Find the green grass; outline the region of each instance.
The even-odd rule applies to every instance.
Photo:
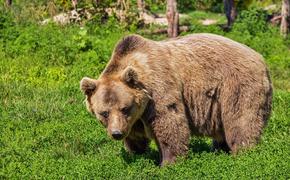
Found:
[[[204,20],[209,19],[218,21],[217,22],[217,24],[225,24],[226,22],[226,18],[224,14],[219,14],[210,12],[200,11],[193,11],[187,14],[189,16],[189,20],[186,21],[188,21],[192,24],[199,24],[201,23],[200,20]],[[182,24],[182,20],[181,18],[181,22]]]
[[[105,130],[97,120],[88,113],[84,104],[84,97],[79,89],[79,82],[82,77],[87,76],[97,78],[109,59],[115,43],[124,35],[129,33],[114,27],[100,27],[92,26],[81,29],[76,26],[61,27],[52,25],[44,26],[14,26],[1,32],[3,36],[0,42],[0,158],[1,165],[0,179],[35,179],[44,178],[48,179],[77,178],[136,179],[257,179],[289,179],[290,165],[290,70],[290,53],[289,48],[279,36],[277,29],[270,29],[263,33],[253,34],[238,29],[243,26],[238,23],[230,33],[224,33],[216,26],[203,27],[195,23],[191,32],[211,32],[224,35],[248,45],[263,54],[270,69],[274,85],[274,96],[272,116],[259,144],[255,148],[242,152],[235,157],[221,152],[210,152],[211,140],[207,138],[192,138],[188,157],[179,159],[176,164],[162,168],[158,166],[158,153],[156,145],[152,143],[150,151],[143,155],[129,155],[124,149],[122,143],[111,140],[106,134]]]

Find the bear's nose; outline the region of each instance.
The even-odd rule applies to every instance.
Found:
[[[119,130],[113,130],[112,133],[112,137],[117,140],[121,140],[123,136],[123,133]]]

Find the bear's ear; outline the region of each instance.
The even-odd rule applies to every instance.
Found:
[[[121,80],[130,86],[133,86],[138,84],[138,75],[136,71],[133,67],[129,66],[123,71],[123,72],[121,76]]]
[[[97,80],[92,79],[87,77],[85,77],[81,80],[80,84],[80,88],[84,94],[88,96],[92,95],[93,91],[96,89],[97,85]]]

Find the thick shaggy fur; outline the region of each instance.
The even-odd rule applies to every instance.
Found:
[[[188,150],[190,135],[207,136],[212,137],[214,148],[221,149],[235,153],[240,149],[249,147],[257,143],[271,111],[272,89],[269,73],[261,55],[248,47],[226,38],[211,34],[195,34],[160,42],[152,41],[136,35],[125,37],[116,47],[111,59],[106,68],[98,80],[91,80],[92,86],[88,86],[88,82],[82,80],[81,87],[87,95],[88,108],[94,113],[100,98],[98,94],[98,88],[92,88],[92,91],[86,92],[90,87],[108,84],[106,88],[114,91],[129,92],[135,96],[142,97],[143,108],[136,108],[137,114],[134,121],[128,123],[130,127],[124,140],[127,148],[130,152],[142,153],[147,147],[150,139],[154,139],[158,145],[160,152],[162,164],[174,161],[178,155],[185,155]],[[120,81],[127,86],[123,88],[115,88],[119,86],[109,86],[112,82],[116,83]],[[121,98],[127,98],[120,96],[114,98],[113,102],[118,104]],[[103,94],[110,98],[110,93]],[[130,71],[124,71],[130,66]],[[110,124],[110,119],[105,123]]]

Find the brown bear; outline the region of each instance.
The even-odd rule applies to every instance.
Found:
[[[214,148],[236,153],[242,148],[250,147],[258,142],[264,127],[270,114],[272,97],[272,88],[269,73],[261,55],[246,46],[224,37],[216,35],[202,33],[156,42],[134,34],[124,38],[118,43],[109,62],[97,81],[86,77],[81,80],[81,89],[86,96],[87,109],[96,116],[106,128],[109,136],[117,140],[123,140],[128,151],[134,153],[143,153],[148,147],[149,142],[152,138],[159,147],[161,165],[175,161],[176,157],[187,153],[189,146],[189,140],[191,135],[205,136],[212,137]]]

